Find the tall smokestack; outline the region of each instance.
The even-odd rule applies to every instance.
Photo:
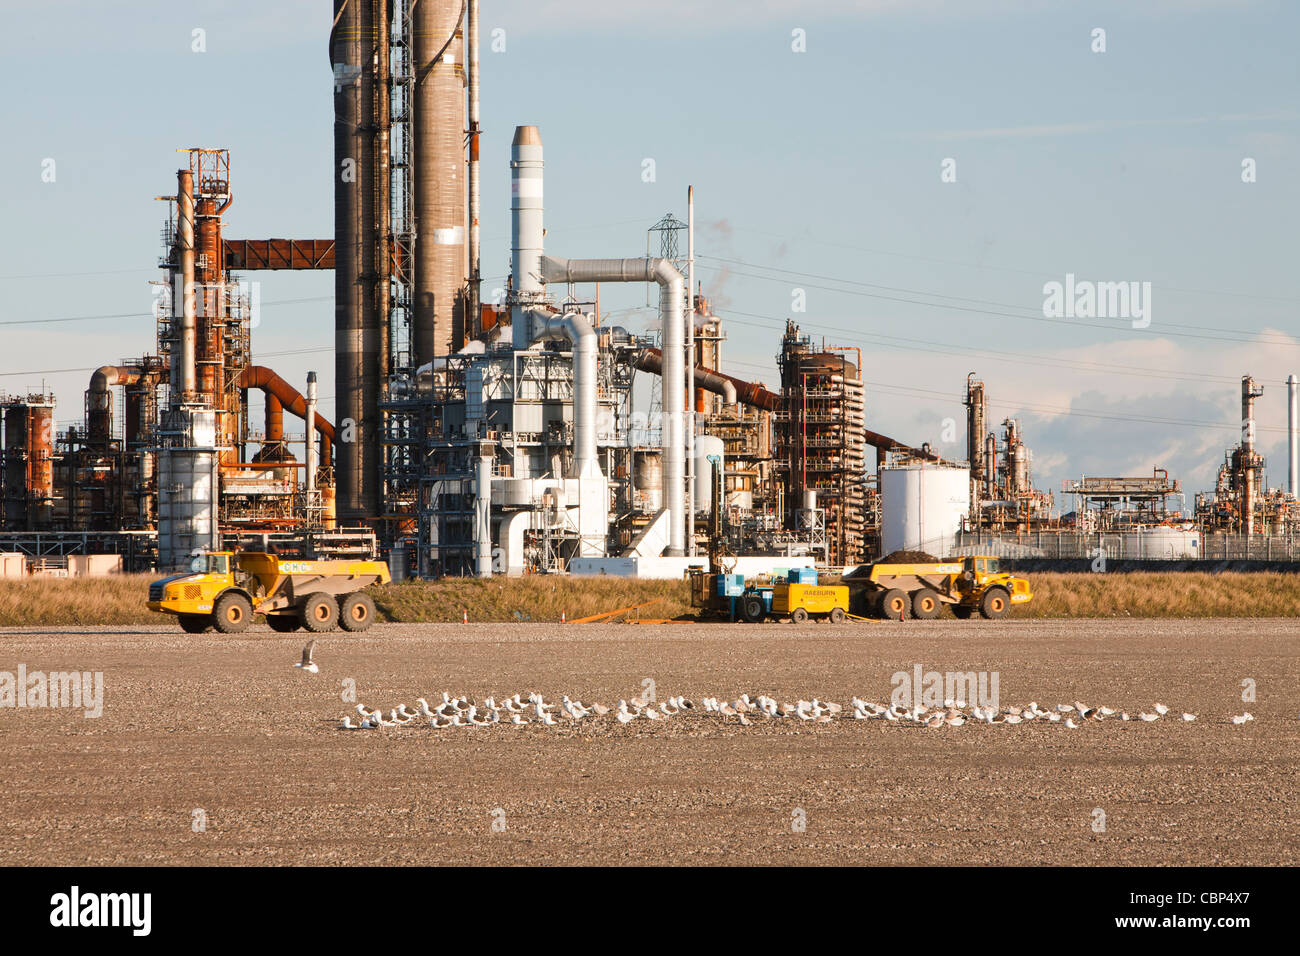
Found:
[[[414,83],[413,134],[414,213],[416,233],[414,256],[413,365],[418,366],[458,348],[465,328],[461,291],[467,280],[466,230],[465,95],[463,76],[463,42],[460,31],[463,0],[419,0],[412,9]]]
[[[1288,392],[1288,449],[1289,453],[1288,490],[1293,498],[1300,498],[1300,405],[1298,405],[1298,387],[1300,381],[1294,373],[1287,378]]]
[[[1263,394],[1263,388],[1256,385],[1251,376],[1244,376],[1242,380],[1242,430],[1241,453],[1240,523],[1243,531],[1248,535],[1253,534],[1254,528],[1255,492],[1256,476],[1260,462],[1255,452],[1256,427],[1254,415],[1254,400]]]
[[[467,19],[469,124],[468,130],[469,150],[468,185],[469,215],[469,327],[477,332],[481,322],[481,282],[479,218],[480,214],[479,161],[480,108],[479,99],[479,0],[469,0]]]
[[[196,323],[195,252],[193,174],[189,169],[178,170],[177,215],[181,319],[179,348],[172,355],[173,366],[171,377],[173,406],[193,400],[196,389],[196,354],[197,334]]]
[[[381,379],[381,317],[376,314],[375,279],[375,215],[376,163],[374,155],[375,55],[376,37],[382,34],[374,20],[374,4],[347,0],[335,0],[335,22],[331,37],[331,60],[334,71],[334,154],[336,339],[335,344],[335,413],[340,434],[336,482],[340,517],[351,523],[377,516],[380,509],[380,417],[378,402]]]
[[[527,310],[532,303],[529,299],[540,299],[543,289],[541,278],[541,258],[543,251],[543,150],[539,129],[535,126],[518,126],[515,132],[511,148],[512,209],[512,290],[519,303],[512,308],[512,342],[516,350],[528,349],[532,341]]]

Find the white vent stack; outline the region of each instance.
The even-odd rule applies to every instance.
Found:
[[[1287,379],[1288,393],[1288,447],[1289,455],[1288,490],[1293,498],[1300,498],[1300,407],[1298,407],[1297,389],[1300,381],[1293,372]]]
[[[515,350],[525,350],[545,338],[564,337],[573,342],[574,374],[575,479],[588,479],[600,473],[596,461],[596,344],[589,319],[575,313],[558,316],[544,310],[544,283],[655,282],[660,285],[660,310],[663,327],[663,498],[669,526],[667,556],[685,555],[685,377],[685,279],[669,260],[653,258],[603,259],[563,259],[543,255],[543,150],[539,129],[534,126],[519,126],[512,141],[512,339]],[[599,521],[606,522],[607,506]]]

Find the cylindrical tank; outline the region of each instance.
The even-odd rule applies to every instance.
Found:
[[[697,435],[695,439],[694,490],[695,506],[698,513],[710,513],[712,505],[713,463],[709,459],[715,456],[718,460],[718,468],[725,470],[724,443],[722,439],[712,435]]]
[[[915,463],[881,470],[879,476],[882,514],[881,548],[883,555],[899,550],[920,550],[941,558],[948,556],[968,509],[969,491],[969,468],[930,463]]]
[[[464,5],[460,0],[421,0],[413,9],[413,53],[416,78],[413,109],[414,214],[417,233],[414,261],[413,359],[416,367],[455,350],[464,335],[465,325],[461,292],[467,280],[466,212],[467,206],[465,131],[467,126],[461,13]]]
[[[185,567],[191,551],[215,549],[219,543],[219,533],[216,519],[218,476],[216,412],[207,410],[197,411],[175,411],[166,426],[172,432],[186,435],[190,447],[165,447],[158,456],[158,541],[160,570],[168,570]]]
[[[656,513],[663,508],[662,483],[663,462],[661,451],[653,451],[642,451],[637,454],[634,469],[634,488],[641,497],[647,512]]]
[[[1169,527],[1152,527],[1121,533],[1121,557],[1131,559],[1162,560],[1187,560],[1200,558],[1200,532]]]

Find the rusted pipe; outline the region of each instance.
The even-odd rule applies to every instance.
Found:
[[[726,404],[738,403],[774,411],[780,404],[780,396],[767,390],[763,386],[749,382],[709,369],[697,366],[694,370],[696,387],[722,396]],[[663,357],[660,349],[648,348],[636,353],[632,363],[637,369],[662,376]]]
[[[306,400],[300,392],[271,369],[263,366],[247,366],[242,371],[237,383],[240,388],[255,388],[261,390],[265,395],[278,401],[283,410],[305,421],[307,412]],[[318,412],[315,416],[315,428],[321,439],[321,466],[328,466],[330,462],[330,453],[335,433],[333,425]]]

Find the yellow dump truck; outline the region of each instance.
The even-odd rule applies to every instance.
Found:
[[[309,560],[283,559],[270,553],[217,551],[196,555],[189,573],[159,579],[150,585],[148,607],[152,610],[177,615],[183,631],[199,634],[214,626],[221,633],[243,632],[252,622],[254,614],[264,614],[271,629],[289,633],[301,627],[314,632],[331,631],[338,627],[355,632],[368,630],[376,616],[374,601],[362,590],[372,584],[390,581],[388,566],[379,560]]]
[[[896,620],[908,616],[924,620],[936,617],[947,604],[957,618],[967,619],[977,612],[984,618],[993,619],[1004,617],[1014,605],[1028,603],[1033,597],[1028,581],[999,570],[997,558],[990,556],[973,556],[936,562],[916,563],[878,563],[859,569],[844,579],[855,592],[860,610],[872,615]]]

